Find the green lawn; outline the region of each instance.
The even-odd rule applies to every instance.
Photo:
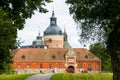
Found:
[[[112,73],[86,73],[76,74],[62,73],[57,73],[59,74],[54,74],[51,78],[51,80],[112,80]]]
[[[20,75],[0,75],[0,80],[24,80],[28,77],[34,75],[32,74],[22,74]]]

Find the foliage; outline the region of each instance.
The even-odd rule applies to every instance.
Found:
[[[24,27],[25,21],[27,18],[31,18],[31,17],[34,13],[35,10],[39,10],[37,11],[44,13],[48,11],[44,8],[47,5],[45,4],[51,2],[51,0],[1,0],[0,3],[0,74],[3,73],[4,73],[5,67],[3,64],[7,64],[12,63],[12,57],[13,55],[11,53],[13,50],[17,48],[19,44],[16,38],[17,38],[17,30],[23,29]]]
[[[7,63],[3,64],[4,68],[4,71],[3,69],[4,74],[16,74],[16,70],[15,72],[13,65],[11,63],[5,64]]]
[[[11,48],[11,50],[16,48],[15,44],[16,38],[15,40],[16,36],[15,34],[12,34],[17,32],[15,31],[16,29],[17,28],[13,27],[12,20],[8,17],[6,12],[4,12],[0,7],[0,73],[3,73],[5,68],[5,63],[6,65],[12,62],[12,58],[11,60],[12,54],[11,56],[10,50]]]
[[[90,45],[90,51],[94,54],[101,59],[102,63],[102,70],[105,71],[112,71],[111,65],[112,67],[111,63],[111,59],[109,54],[104,46],[100,43],[98,43]]]
[[[80,30],[80,34],[81,38],[80,40],[86,41],[91,40],[100,42],[104,41],[102,42],[106,43],[108,51],[109,51],[111,58],[112,65],[113,69],[113,80],[120,80],[120,73],[119,75],[120,69],[120,57],[119,59],[120,53],[120,36],[119,38],[120,32],[120,5],[120,0],[66,0],[66,3],[70,4],[69,11],[70,9],[70,14],[72,14],[74,19],[78,25],[78,26]]]
[[[24,80],[28,77],[34,75],[32,74],[22,74],[20,75],[0,75],[0,80]]]
[[[34,14],[34,10],[39,10],[39,12],[46,12],[48,11],[44,8],[46,4],[46,2],[51,2],[51,0],[1,0],[0,3],[0,5],[4,11],[8,12],[8,16],[12,19],[14,24],[16,28],[21,29],[22,29],[25,22],[25,19],[29,18]]]
[[[86,73],[76,74],[62,73],[60,74],[54,74],[51,78],[51,80],[112,80],[112,74],[110,73]],[[55,77],[56,76],[58,77]]]

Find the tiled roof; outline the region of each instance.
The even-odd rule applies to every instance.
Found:
[[[102,61],[100,59],[93,54],[88,50],[84,48],[75,48],[73,49],[75,52],[77,57],[77,61]]]
[[[19,48],[21,49],[16,49],[18,50],[14,51],[13,55],[14,54],[13,60],[15,61],[13,62],[65,62],[65,56],[67,52],[69,49],[65,48],[50,48],[46,49],[42,48]],[[89,52],[89,50],[82,48],[73,48],[73,50],[75,53],[77,57],[77,61],[93,61],[97,60],[100,61],[100,59],[96,57],[96,56]]]

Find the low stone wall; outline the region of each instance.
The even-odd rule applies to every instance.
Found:
[[[17,74],[21,74],[34,73],[42,73],[40,74],[49,73],[65,73],[66,72],[65,69],[17,69],[15,70]]]
[[[18,74],[22,74],[35,73],[39,73],[43,74],[48,73],[65,73],[67,71],[63,68],[58,68],[60,69],[55,68],[53,69],[15,69],[17,75]],[[85,72],[83,73],[94,72],[101,72],[99,71],[84,71],[84,69],[76,69],[76,73],[81,73]]]

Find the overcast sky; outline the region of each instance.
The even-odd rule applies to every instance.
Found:
[[[55,15],[57,18],[57,24],[62,30],[63,32],[64,30],[64,26],[66,29],[66,31],[68,35],[68,38],[69,42],[73,48],[79,47],[83,47],[83,45],[78,42],[79,38],[78,33],[77,35],[77,30],[74,20],[73,20],[71,15],[70,17],[68,6],[69,5],[65,4],[65,0],[54,0],[54,3],[51,3],[47,4],[46,8],[47,8],[49,12],[44,14],[40,13],[36,11],[35,14],[36,15],[33,15],[31,19],[27,19],[26,22],[25,26],[23,30],[18,31],[18,39],[21,39],[21,41],[25,41],[20,45],[30,45],[32,44],[32,40],[33,42],[36,38],[36,36],[38,36],[39,31],[42,37],[43,35],[43,31],[45,31],[45,29],[49,26],[50,22],[50,18],[52,14],[53,8],[54,5],[54,9]]]

